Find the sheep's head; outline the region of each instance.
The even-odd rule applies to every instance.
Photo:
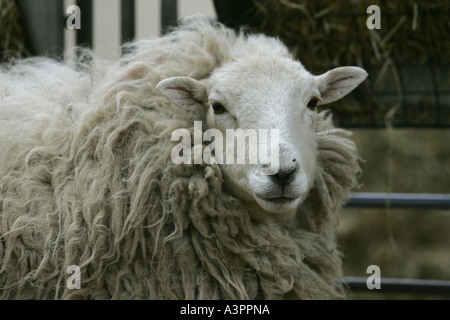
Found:
[[[244,202],[253,214],[270,214],[293,213],[306,197],[315,180],[317,163],[317,148],[315,134],[315,126],[316,106],[336,101],[354,89],[366,78],[367,74],[363,69],[356,67],[342,67],[331,70],[321,75],[313,76],[298,62],[286,57],[259,56],[256,58],[250,55],[230,62],[215,70],[208,78],[198,81],[188,77],[176,77],[163,80],[156,87],[175,104],[185,108],[202,108],[206,113],[204,122],[208,128],[218,128],[225,138],[228,129],[253,129],[257,132],[261,129],[267,129],[268,136],[272,129],[278,129],[278,159],[276,167],[258,160],[256,164],[220,163],[224,178],[224,189]],[[246,145],[250,147],[249,153],[254,145],[247,140]],[[263,172],[269,167],[276,170]],[[276,139],[266,139],[268,144]],[[246,160],[250,159],[247,152]]]

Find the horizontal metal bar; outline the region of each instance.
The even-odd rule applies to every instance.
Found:
[[[444,280],[407,279],[397,278],[380,278],[380,289],[368,289],[367,284],[367,278],[361,277],[344,277],[344,283],[348,286],[351,291],[359,292],[363,291],[377,293],[395,293],[422,294],[427,294],[450,295],[450,281]]]
[[[345,204],[346,207],[356,207],[379,208],[391,207],[392,208],[407,208],[450,209],[450,194],[432,194],[410,193],[354,193],[350,199]]]

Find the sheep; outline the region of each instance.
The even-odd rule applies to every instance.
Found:
[[[0,80],[0,298],[8,299],[345,299],[345,287],[342,282],[341,254],[336,243],[338,212],[352,188],[357,187],[360,170],[357,149],[348,130],[335,128],[328,112],[318,112],[316,106],[332,102],[351,92],[367,77],[366,71],[357,67],[340,67],[317,76],[310,74],[277,38],[234,31],[201,17],[184,20],[164,37],[125,44],[125,53],[117,63],[98,60],[90,51],[81,50],[72,64],[45,58],[31,58],[2,66]],[[194,121],[201,121],[203,128],[214,128],[226,134],[226,129],[277,129],[279,133],[279,167],[275,173],[263,175],[260,169],[268,164],[186,163],[175,164],[170,155],[178,142],[171,137],[175,130],[185,128],[193,135]],[[72,268],[79,268],[79,286],[68,285]],[[204,149],[205,142],[190,147]]]

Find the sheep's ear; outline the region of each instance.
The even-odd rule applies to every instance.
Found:
[[[185,107],[190,108],[197,106],[202,106],[206,104],[208,100],[207,99],[206,86],[194,79],[187,77],[173,77],[160,81],[156,87],[159,91],[177,105],[181,107]]]
[[[358,67],[341,67],[330,70],[322,75],[315,76],[315,79],[318,86],[321,97],[319,104],[323,104],[330,103],[342,98],[356,88],[359,84],[365,80],[368,75],[366,71]]]

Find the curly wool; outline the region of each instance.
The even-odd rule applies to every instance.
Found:
[[[323,113],[317,115],[316,124],[318,152],[318,167],[315,183],[308,197],[288,223],[279,223],[270,219],[254,221],[239,200],[222,191],[222,174],[219,165],[176,165],[171,161],[172,131],[178,128],[193,128],[193,120],[205,120],[201,112],[180,109],[156,91],[155,86],[162,79],[173,76],[186,76],[202,79],[235,54],[243,54],[258,42],[259,50],[277,50],[286,55],[286,49],[269,38],[234,33],[220,25],[211,26],[204,18],[186,22],[166,37],[129,44],[130,53],[114,65],[105,64],[86,52],[87,58],[72,69],[61,63],[40,57],[17,62],[15,66],[4,66],[0,74],[0,298],[5,299],[321,299],[345,297],[340,280],[342,275],[340,254],[336,242],[337,213],[352,187],[356,186],[359,169],[357,153],[348,131],[334,128],[330,117]],[[67,268],[72,265],[80,266],[81,289],[69,289]]]

